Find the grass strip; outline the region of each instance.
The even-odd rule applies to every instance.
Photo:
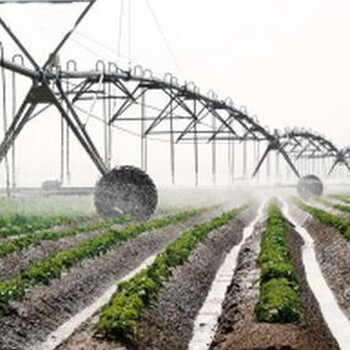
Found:
[[[88,218],[87,216],[78,216],[78,217],[58,215],[52,216],[29,215],[19,214],[10,214],[12,215],[0,216],[0,237],[4,238],[10,236],[18,235],[24,233],[31,233],[35,231],[47,229],[58,225],[67,224],[73,224],[81,220]]]
[[[285,220],[276,202],[274,200],[270,205],[268,211],[268,216],[267,227],[263,234],[261,245],[261,251],[258,258],[258,263],[261,269],[260,284],[260,292],[259,299],[254,309],[256,317],[259,322],[280,323],[285,323],[298,322],[301,320],[300,289],[291,259],[289,248],[286,240],[288,233],[288,228]]]
[[[96,329],[107,337],[112,338],[119,338],[130,341],[136,340],[138,336],[137,323],[140,318],[143,311],[149,306],[152,301],[156,300],[163,286],[169,279],[172,274],[173,268],[183,264],[200,241],[207,237],[210,232],[226,224],[240,213],[248,207],[246,205],[227,212],[207,222],[195,226],[182,234],[175,242],[168,245],[164,251],[158,255],[152,265],[142,271],[129,280],[118,284],[118,290],[112,297],[109,303],[103,309],[99,321],[96,326]]]
[[[9,254],[14,252],[23,250],[27,248],[28,246],[41,243],[43,241],[57,241],[65,237],[74,236],[80,233],[90,232],[95,230],[104,229],[108,228],[115,224],[119,224],[128,222],[132,220],[132,216],[127,215],[117,217],[109,218],[105,220],[91,223],[81,226],[69,227],[61,230],[57,232],[48,231],[40,232],[34,234],[30,234],[23,237],[0,243],[0,258],[3,258]]]
[[[76,265],[85,259],[92,258],[105,254],[112,246],[120,242],[125,241],[147,231],[164,227],[203,213],[207,209],[192,209],[194,210],[183,211],[172,215],[125,227],[119,230],[110,230],[96,237],[94,237],[82,243],[62,251],[37,263],[31,265],[14,278],[4,281],[0,281],[0,303],[7,303],[12,300],[21,299],[24,297],[26,289],[40,283],[48,284],[52,279],[60,277],[62,272]]]
[[[306,212],[310,214],[321,222],[329,226],[334,228],[343,235],[345,239],[350,241],[350,221],[342,217],[335,215],[323,210],[307,204],[298,199],[295,198],[294,201],[299,208]]]

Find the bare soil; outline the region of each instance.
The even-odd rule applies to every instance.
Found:
[[[4,280],[9,279],[17,275],[23,269],[30,265],[61,251],[71,247],[98,235],[107,230],[108,229],[102,229],[88,232],[83,232],[73,236],[62,237],[62,238],[56,241],[48,240],[44,240],[37,244],[30,245],[29,247],[21,251],[14,252],[1,259],[0,260],[0,280]],[[111,228],[117,229],[128,224],[118,225],[111,226]]]
[[[185,264],[175,269],[172,276],[161,292],[159,298],[143,316],[139,323],[141,336],[138,344],[128,345],[102,339],[94,334],[93,326],[98,319],[98,314],[82,326],[64,343],[57,350],[113,350],[137,349],[148,350],[186,350],[192,334],[194,320],[203,303],[218,269],[222,263],[226,255],[232,247],[240,242],[245,222],[251,219],[255,209],[243,213],[240,219],[233,220],[223,227],[210,233],[207,239],[200,243]]]
[[[45,231],[59,232],[60,231],[73,225],[78,226],[82,226],[88,223],[91,223],[100,220],[100,217],[96,215],[90,215],[92,216],[84,217],[79,217],[75,218],[74,223],[68,224],[69,223],[65,223],[58,225],[54,226],[32,232],[25,231],[19,234],[12,235],[5,237],[0,237],[0,243],[15,239],[29,235],[39,233]]]
[[[48,286],[40,285],[29,289],[23,302],[13,302],[9,304],[8,314],[2,317],[0,325],[0,349],[13,349],[20,350],[28,349],[35,344],[44,341],[52,331],[56,329],[71,317],[90,304],[97,298],[109,287],[139,265],[148,257],[160,251],[164,246],[173,241],[185,230],[194,225],[211,218],[219,213],[211,211],[190,219],[176,225],[142,234],[135,238],[116,245],[106,254],[94,259],[89,259],[65,273],[60,279],[55,279]]]
[[[350,242],[345,239],[336,229],[325,225],[318,220],[306,214],[294,206],[292,214],[299,219],[312,237],[314,239],[317,259],[327,283],[336,297],[338,303],[346,315],[350,320]]]
[[[230,349],[241,350],[317,350],[328,350],[339,349],[322,317],[318,304],[307,283],[301,256],[301,249],[303,242],[299,235],[290,227],[288,238],[288,242],[291,250],[293,263],[298,277],[299,282],[302,287],[301,296],[302,309],[306,319],[300,324],[280,324],[258,323],[254,316],[254,308],[259,296],[259,287],[257,280],[261,274],[256,262],[260,249],[260,243],[263,227],[259,227],[241,250],[235,276],[228,290],[223,306],[223,312],[219,320],[219,326],[210,348],[212,350],[226,350]]]

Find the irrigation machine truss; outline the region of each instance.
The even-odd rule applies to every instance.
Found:
[[[78,101],[95,99],[108,100],[117,99],[121,102],[119,108],[108,118],[108,125],[124,120],[123,115],[130,107],[136,104],[143,105],[145,96],[155,91],[160,92],[166,96],[168,102],[153,116],[147,116],[149,126],[143,130],[142,137],[154,134],[169,134],[171,139],[171,171],[174,178],[174,143],[190,141],[197,147],[199,142],[211,142],[213,151],[212,172],[215,177],[215,144],[220,141],[239,142],[253,141],[259,143],[264,140],[268,145],[253,173],[253,177],[257,175],[261,166],[270,151],[276,151],[284,158],[296,177],[301,177],[292,159],[306,158],[315,159],[326,157],[334,157],[334,163],[329,173],[333,171],[336,165],[343,164],[350,170],[348,163],[350,153],[348,149],[340,151],[329,141],[315,134],[291,131],[284,134],[272,133],[260,125],[256,118],[248,116],[247,112],[235,108],[231,100],[219,100],[214,93],[204,95],[192,84],[179,85],[177,79],[168,74],[162,79],[154,78],[150,72],[137,67],[129,71],[122,70],[114,63],[97,62],[96,69],[89,71],[78,71],[74,60],[70,62],[74,69],[63,70],[54,64],[60,51],[97,0],[0,0],[0,4],[19,3],[47,3],[64,4],[77,2],[86,4],[77,19],[72,29],[66,33],[41,67],[0,15],[0,25],[20,50],[21,64],[13,60],[6,60],[2,49],[0,53],[0,67],[30,79],[32,84],[14,116],[0,145],[0,162],[4,159],[24,126],[36,115],[42,113],[50,106],[55,106],[68,127],[76,137],[102,176],[95,189],[95,204],[98,212],[103,215],[119,215],[123,213],[131,213],[141,219],[147,219],[154,211],[157,204],[157,189],[151,178],[142,170],[132,166],[111,167],[111,160],[108,156],[103,159],[82,120],[81,111],[76,106]],[[315,178],[308,177],[300,181],[313,193],[315,187],[318,195],[320,191],[319,179],[316,180],[318,185],[309,185]],[[178,120],[187,121],[185,126],[177,130],[174,123]],[[145,116],[141,113],[140,117],[132,119],[143,124]],[[195,166],[196,180],[198,176],[198,157],[196,156]],[[31,68],[24,66],[23,61],[30,62]],[[98,91],[100,85],[104,87],[102,96]],[[111,94],[111,85],[119,94]],[[158,129],[167,122],[168,129]]]

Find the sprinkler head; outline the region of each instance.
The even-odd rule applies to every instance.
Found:
[[[297,186],[297,190],[298,194],[302,199],[307,200],[312,197],[317,196],[322,196],[323,192],[323,184],[321,180],[315,175],[310,174],[305,176],[300,179]]]
[[[95,189],[95,206],[97,211],[100,215],[105,217],[112,216],[118,216],[126,214],[130,214],[139,220],[147,220],[155,211],[158,199],[157,189],[151,178],[141,169],[131,166],[121,166],[113,169],[104,175],[98,182]]]

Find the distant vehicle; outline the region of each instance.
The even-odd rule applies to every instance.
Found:
[[[43,182],[41,187],[42,187],[43,190],[48,191],[52,191],[59,190],[62,186],[62,185],[61,181],[57,180],[47,180]]]

